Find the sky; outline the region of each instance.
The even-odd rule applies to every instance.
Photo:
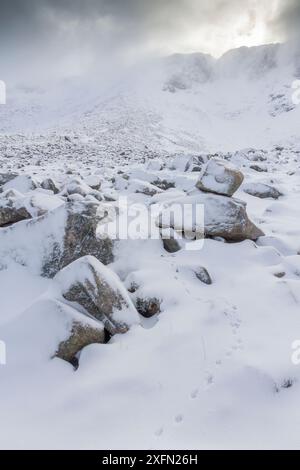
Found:
[[[242,46],[251,46],[288,40],[298,31],[300,20],[300,0],[0,0],[0,78],[4,79],[9,76],[46,75],[56,74],[65,76],[76,75],[88,70],[96,64],[101,65],[103,71],[109,63],[127,64],[148,56],[165,55],[173,53],[205,52],[217,57],[230,49]]]

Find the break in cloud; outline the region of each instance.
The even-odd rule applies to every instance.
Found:
[[[126,63],[149,54],[167,54],[175,52],[190,52],[199,51],[219,55],[231,48],[285,40],[298,29],[300,17],[300,0],[52,0],[2,0],[0,6],[0,50],[2,79],[11,75],[20,76],[57,74],[70,75],[80,73],[97,63],[100,71],[110,62]]]

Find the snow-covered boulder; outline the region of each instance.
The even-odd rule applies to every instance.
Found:
[[[243,188],[244,192],[252,196],[254,196],[262,199],[269,198],[276,199],[276,200],[283,195],[279,190],[274,187],[261,183],[250,183],[243,186]]]
[[[46,190],[51,191],[55,194],[58,194],[59,192],[59,187],[57,183],[51,178],[47,178],[43,180],[41,184],[41,188],[45,189]]]
[[[73,320],[68,331],[68,335],[58,346],[55,356],[73,364],[76,368],[78,364],[77,354],[84,348],[92,344],[103,344],[106,340],[105,330],[102,323],[91,318],[76,312],[76,318],[73,314]],[[68,305],[58,306],[64,310],[71,309]]]
[[[142,316],[146,318],[150,318],[160,313],[161,311],[161,300],[155,297],[151,297],[143,298],[139,296],[135,299],[135,303],[137,310]]]
[[[68,301],[80,307],[89,315],[102,322],[108,332],[112,335],[127,332],[131,325],[139,323],[139,317],[134,307],[124,286],[116,274],[92,256],[86,256],[77,260],[66,267],[55,276],[54,280],[59,286],[63,298]]]
[[[213,194],[199,192],[197,195],[190,196],[180,199],[176,199],[173,203],[169,203],[160,214],[157,221],[158,226],[163,229],[168,229],[170,226],[177,234],[188,234],[189,239],[192,232],[198,235],[204,234],[205,237],[221,237],[228,241],[238,242],[247,239],[255,240],[264,234],[253,222],[249,220],[246,210],[246,203],[237,199]],[[204,212],[204,227],[202,218],[196,218],[196,208],[198,205]],[[191,212],[187,218],[187,211]]]
[[[61,195],[66,196],[75,195],[73,194],[78,194],[84,197],[91,193],[93,191],[91,187],[87,184],[80,178],[74,178],[65,185],[61,193]]]
[[[162,193],[162,189],[161,189],[157,186],[146,181],[144,181],[136,179],[132,179],[129,183],[128,188],[131,192],[133,192],[146,195],[147,196],[154,196],[154,195]]]
[[[16,365],[19,367],[32,367],[36,364],[45,364],[52,358],[58,357],[77,366],[77,355],[83,348],[91,344],[105,342],[105,334],[103,325],[99,322],[85,315],[68,305],[50,297],[44,297],[39,299],[23,312],[4,326],[1,330],[1,337],[10,345],[9,350],[9,360],[12,367]]]
[[[16,173],[0,173],[0,191],[2,191],[2,189],[1,187],[10,181],[16,178],[19,175]]]
[[[102,182],[101,177],[95,174],[87,176],[84,179],[84,181],[91,189],[99,191],[101,187]]]
[[[4,199],[0,198],[0,227],[9,225],[31,218],[30,214],[24,206],[17,201],[10,199]]]
[[[233,166],[227,162],[220,159],[211,158],[203,170],[196,184],[196,187],[201,190],[204,191],[231,197],[235,193],[242,183],[244,178],[243,174],[237,169]]]
[[[0,231],[0,260],[5,263],[12,259],[16,262],[29,267],[32,272],[51,278],[61,269],[77,259],[89,254],[94,256],[106,265],[113,261],[113,241],[106,236],[97,236],[97,228],[107,215],[106,208],[96,204],[84,202],[70,202],[59,207],[40,217],[11,226]]]
[[[24,194],[37,188],[38,188],[38,185],[37,181],[30,176],[28,175],[19,175],[14,178],[9,180],[7,183],[2,186],[2,190],[5,191],[9,189],[14,189]]]

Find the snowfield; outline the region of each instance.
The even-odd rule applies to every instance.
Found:
[[[6,344],[6,365],[0,364],[0,449],[299,449],[300,413],[299,403],[300,363],[295,341],[300,340],[300,109],[292,101],[292,84],[300,70],[298,55],[287,46],[272,45],[231,51],[218,60],[201,54],[173,57],[143,66],[143,70],[127,72],[119,84],[113,83],[98,91],[94,83],[85,95],[82,83],[62,84],[55,90],[13,90],[7,105],[0,108],[0,340]],[[162,240],[160,234],[168,227],[174,235],[181,230],[176,220],[163,225],[156,221],[157,239],[105,240],[102,226],[116,217],[123,225],[125,216],[117,201],[125,196],[130,204],[140,205],[158,215],[176,204],[204,204],[204,240],[200,249],[186,249],[185,240]],[[188,230],[195,235],[202,229],[193,223]]]

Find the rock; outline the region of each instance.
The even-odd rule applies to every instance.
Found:
[[[147,298],[145,299],[138,297],[135,302],[136,308],[139,314],[140,313],[143,317],[148,318],[150,318],[155,315],[161,312],[161,301],[155,297],[151,298]]]
[[[162,229],[161,232],[161,236],[163,243],[164,249],[169,253],[175,253],[181,250],[183,248],[182,247],[179,241],[176,237],[176,233],[172,229],[171,231]]]
[[[155,186],[152,184],[145,181],[143,181],[136,179],[134,179],[130,181],[130,186],[129,184],[130,189],[133,192],[143,194],[147,196],[153,196],[162,192],[162,191],[159,187]]]
[[[202,267],[199,267],[195,272],[196,277],[203,283],[209,285],[213,284],[212,283],[212,280],[206,268]]]
[[[89,345],[98,343],[102,344],[106,342],[106,337],[104,327],[100,322],[89,320],[88,324],[85,320],[84,322],[85,318],[82,314],[82,321],[74,321],[72,324],[71,330],[68,338],[60,343],[58,348],[55,354],[55,356],[72,364],[76,369],[78,366],[78,361],[77,354],[84,348]]]
[[[106,211],[105,206],[99,207],[99,204],[80,202],[70,202],[63,209],[65,212],[65,224],[63,230],[63,236],[60,244],[56,243],[44,262],[42,270],[42,274],[46,277],[52,277],[61,269],[79,258],[88,255],[94,256],[104,264],[110,264],[113,260],[113,241],[109,238],[99,238],[96,233],[97,227],[101,220],[105,218]]]
[[[0,202],[0,227],[4,227],[27,219],[31,219],[31,215],[26,206],[25,202],[25,198],[22,194],[15,190],[7,190],[1,195]]]
[[[9,189],[14,189],[24,194],[30,191],[34,190],[38,188],[38,184],[31,176],[27,175],[19,175],[14,178],[9,180],[7,183],[2,186],[2,190],[5,191]]]
[[[46,178],[48,179],[43,180],[41,184],[41,188],[45,189],[46,190],[53,191],[54,194],[58,194],[59,192],[59,188],[57,184],[50,178]]]
[[[99,191],[101,188],[102,181],[100,177],[97,175],[92,175],[85,177],[84,182],[93,190]]]
[[[164,191],[175,188],[175,183],[171,181],[169,181],[165,179],[157,179],[151,182],[151,184],[155,186]]]
[[[92,188],[85,183],[84,181],[79,178],[74,178],[69,182],[65,185],[61,193],[61,195],[66,196],[70,196],[75,194],[84,197],[88,195],[92,192]]]
[[[116,274],[92,256],[86,256],[77,260],[66,267],[55,276],[54,280],[60,287],[63,298],[69,302],[81,307],[90,316],[102,322],[106,330],[112,335],[127,332],[132,324],[139,324],[139,317],[133,305],[125,288]]]
[[[191,157],[189,161],[187,166],[186,171],[193,172],[198,172],[202,171],[204,164],[206,164],[208,160],[206,156],[198,155],[199,156],[195,156]]]
[[[161,228],[166,228],[171,227],[178,233],[182,234],[186,233],[190,236],[190,231],[194,232],[197,238],[201,238],[203,231],[205,237],[221,237],[228,241],[237,242],[247,239],[254,240],[265,234],[249,220],[246,210],[246,203],[237,199],[218,195],[201,193],[200,192],[194,196],[187,196],[181,199],[177,199],[172,203],[168,203],[167,207],[161,212],[157,221],[157,225]],[[198,213],[204,212],[204,228],[203,225],[203,218],[196,218],[196,208],[202,209]],[[186,217],[188,214],[188,209],[190,209],[190,217]]]
[[[8,226],[27,219],[31,219],[31,216],[25,207],[19,205],[11,200],[7,200],[5,204],[0,203],[0,227]]]
[[[262,199],[269,198],[276,199],[276,200],[283,195],[280,191],[275,188],[265,184],[259,183],[251,183],[253,184],[248,184],[243,186],[243,188],[244,192],[252,196],[254,196]]]
[[[50,359],[58,357],[71,363],[76,366],[78,365],[78,354],[85,347],[91,344],[98,343],[102,343],[107,341],[103,324],[71,307],[52,296],[54,292],[52,288],[48,292],[49,295],[40,297],[37,301],[33,303],[24,311],[1,328],[1,334],[16,338],[16,342],[11,343],[10,351],[11,355],[11,361],[18,363],[21,368],[27,369],[38,365],[44,367]]]
[[[207,164],[204,168],[202,173],[197,183],[196,182],[196,187],[202,191],[209,192],[222,195],[231,197],[235,193],[242,183],[244,178],[243,174],[237,169],[231,165],[227,162],[220,159],[212,158]]]
[[[19,175],[16,173],[0,173],[0,187],[4,185],[17,177]]]
[[[104,234],[99,236],[96,232],[98,225],[106,222],[107,214],[107,207],[100,203],[94,204],[83,202],[73,202],[64,204],[40,217],[0,230],[0,255],[1,263],[5,264],[12,260],[25,266],[35,274],[51,278],[61,269],[82,256],[93,255],[103,263],[108,264],[113,261],[113,241]]]
[[[266,167],[262,167],[258,165],[251,165],[250,168],[251,169],[257,172],[267,172],[267,168]]]

